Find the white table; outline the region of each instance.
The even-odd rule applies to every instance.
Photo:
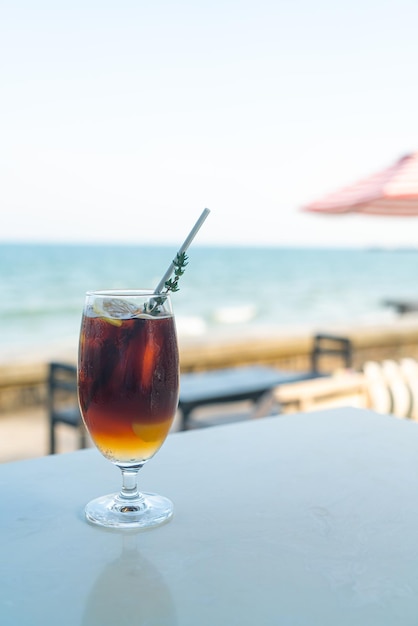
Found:
[[[96,625],[233,626],[410,626],[418,623],[418,424],[355,409],[341,409],[308,414],[279,417],[171,435],[160,453],[143,470],[143,488],[156,490],[174,499],[175,518],[167,525],[140,534],[101,530],[84,522],[83,507],[88,499],[119,488],[119,472],[94,450],[0,466],[0,622],[2,626]]]

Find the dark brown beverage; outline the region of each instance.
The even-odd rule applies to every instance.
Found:
[[[79,398],[82,414],[88,430],[100,452],[112,461],[122,465],[138,464],[152,457],[164,442],[174,418],[178,400],[179,374],[178,351],[174,319],[171,315],[134,317],[130,319],[113,319],[91,315],[85,313],[82,322],[79,356]]]

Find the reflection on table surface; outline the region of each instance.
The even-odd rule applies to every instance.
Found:
[[[83,626],[91,626],[95,624],[102,626],[131,626],[135,624],[165,624],[169,626],[174,626],[178,624],[174,602],[164,578],[152,562],[144,558],[140,551],[138,535],[128,532],[119,536],[122,551],[118,557],[104,565],[88,594],[82,621]]]

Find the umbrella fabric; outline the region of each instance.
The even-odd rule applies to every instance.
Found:
[[[303,210],[309,212],[329,214],[361,213],[388,216],[418,216],[418,152],[403,157],[393,165],[381,171],[350,186],[344,188],[304,207]]]

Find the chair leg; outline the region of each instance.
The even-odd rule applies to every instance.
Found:
[[[85,429],[83,425],[81,424],[79,428],[79,434],[80,432],[79,439],[79,448],[81,449],[85,449],[87,445],[87,438]]]
[[[256,419],[268,416],[274,414],[274,409],[277,406],[275,401],[274,390],[270,390],[261,395],[254,403],[254,407],[251,413],[251,418]],[[277,410],[275,414],[279,413]]]
[[[49,450],[49,454],[55,454],[55,424],[51,419],[50,426],[50,439]]]

